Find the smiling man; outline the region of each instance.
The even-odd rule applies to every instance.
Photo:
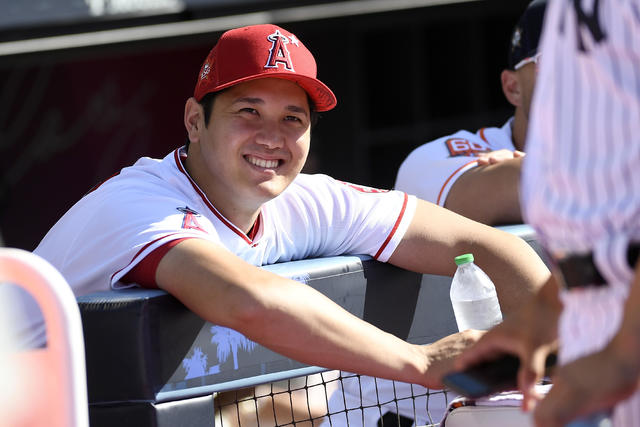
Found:
[[[351,254],[368,254],[380,261],[423,273],[453,275],[455,266],[452,260],[459,253],[473,252],[482,268],[495,280],[502,308],[508,313],[547,279],[548,269],[524,241],[398,191],[381,191],[348,184],[324,175],[300,174],[309,151],[311,126],[316,112],[331,110],[337,101],[330,89],[316,78],[316,60],[297,37],[276,25],[258,25],[231,30],[223,34],[201,67],[193,97],[186,101],[183,119],[190,142],[159,160],[144,157],[88,194],[69,210],[49,232],[35,251],[60,270],[77,295],[138,285],[165,289],[205,320],[234,329],[266,347],[305,363],[441,388],[440,376],[450,369],[452,358],[477,339],[477,331],[465,331],[425,346],[409,344],[353,316],[310,287],[258,268],[262,265],[305,258]]]
[[[248,230],[255,224],[260,210],[260,206],[282,193],[300,172],[305,162],[310,144],[310,112],[306,92],[296,84],[284,79],[267,78],[254,80],[228,88],[216,96],[209,121],[214,122],[214,126],[204,126],[201,113],[202,107],[193,97],[186,103],[185,122],[191,143],[185,165],[190,176],[201,185],[203,190],[211,200],[216,200],[219,212],[242,230]]]

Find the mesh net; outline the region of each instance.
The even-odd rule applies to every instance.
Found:
[[[438,426],[449,400],[446,392],[441,390],[431,390],[420,386],[379,379],[338,371],[328,371],[321,373],[243,389],[222,392],[216,395],[214,400],[216,417],[216,426],[257,426],[348,427]]]

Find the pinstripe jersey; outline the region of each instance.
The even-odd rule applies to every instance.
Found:
[[[626,250],[630,241],[640,241],[640,0],[596,0],[582,1],[556,0],[548,7],[542,41],[542,59],[534,99],[527,143],[527,157],[524,161],[521,198],[525,220],[536,228],[541,242],[556,258],[569,253],[592,253],[596,265],[610,286],[563,291],[564,309],[560,320],[559,334],[562,345],[560,355],[563,363],[599,349],[605,345],[618,328],[633,272],[627,261]],[[616,407],[613,424],[621,426],[640,425],[640,400],[637,394]]]

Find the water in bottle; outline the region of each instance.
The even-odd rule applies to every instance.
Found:
[[[491,280],[474,262],[473,254],[465,254],[454,258],[458,267],[451,282],[450,296],[457,324],[460,331],[471,329],[487,330],[494,326],[502,321],[502,316],[494,284]]]

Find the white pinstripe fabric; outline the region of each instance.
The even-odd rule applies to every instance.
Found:
[[[522,196],[525,219],[536,228],[543,244],[553,254],[593,252],[595,262],[610,285],[604,289],[573,290],[562,295],[565,306],[560,325],[561,361],[565,362],[602,348],[618,327],[624,303],[633,273],[626,260],[628,241],[640,241],[640,0],[553,0],[547,10],[541,50],[543,54],[534,100],[523,171]],[[640,426],[640,395],[636,395],[615,408],[614,422],[615,426]],[[576,4],[599,25],[605,35],[598,41],[598,34],[578,19]],[[584,46],[584,51],[579,49],[580,40]]]

